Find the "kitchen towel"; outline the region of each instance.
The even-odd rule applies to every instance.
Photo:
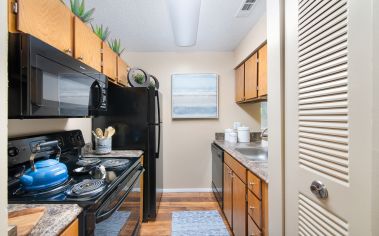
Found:
[[[172,213],[172,236],[229,236],[228,231],[222,219],[217,210],[210,211],[178,211]]]

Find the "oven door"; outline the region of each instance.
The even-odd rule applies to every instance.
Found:
[[[141,217],[141,193],[140,188],[135,185],[139,182],[144,169],[140,166],[137,171],[135,171],[132,177],[120,184],[114,195],[110,196],[106,202],[102,204],[98,211],[96,213],[95,235],[137,235],[140,227]]]

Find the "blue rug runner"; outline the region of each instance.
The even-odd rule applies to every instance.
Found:
[[[224,223],[222,218],[217,210],[213,210],[211,211],[178,211],[172,213],[172,236],[229,236],[229,233]]]

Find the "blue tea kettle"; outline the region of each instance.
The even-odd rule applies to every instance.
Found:
[[[46,189],[65,182],[68,178],[68,171],[66,165],[54,159],[45,160],[39,161],[35,163],[34,167],[28,168],[20,178],[19,178],[24,190],[29,191],[36,191]]]
[[[46,189],[55,186],[64,182],[68,179],[68,172],[67,168],[65,164],[59,162],[59,158],[61,150],[58,144],[58,141],[53,141],[37,144],[31,154],[30,159],[31,167],[26,170],[19,178],[22,185],[23,190],[30,191],[37,191]],[[57,159],[50,159],[38,161],[34,164],[36,153],[40,151],[42,147],[51,146],[49,145],[53,145],[57,147],[58,152],[56,153]]]

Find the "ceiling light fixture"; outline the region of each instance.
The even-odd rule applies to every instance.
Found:
[[[175,40],[177,46],[185,47],[192,46],[196,44],[200,12],[201,0],[167,0],[168,7]]]

